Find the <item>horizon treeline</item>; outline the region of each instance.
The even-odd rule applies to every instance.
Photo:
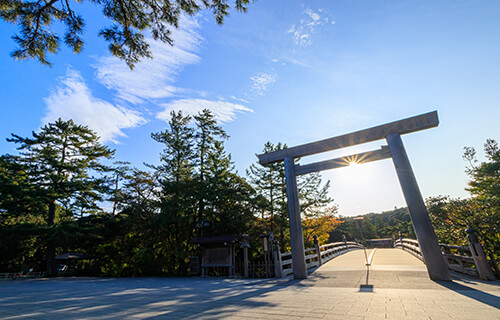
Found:
[[[100,142],[98,135],[87,127],[60,119],[43,127],[27,138],[12,134],[8,141],[17,144],[19,155],[4,154],[0,159],[0,272],[16,272],[30,268],[57,275],[55,256],[68,252],[86,253],[91,259],[80,263],[80,274],[118,276],[166,275],[174,276],[187,274],[190,256],[198,255],[200,249],[190,243],[192,239],[201,236],[250,234],[253,257],[260,255],[259,234],[273,232],[283,251],[289,249],[289,237],[284,169],[282,165],[267,167],[252,165],[249,169],[247,179],[238,175],[230,156],[225,149],[224,143],[229,137],[208,109],[193,116],[173,111],[167,129],[151,134],[152,139],[163,146],[158,165],[147,165],[146,171],[135,168],[128,162],[114,159],[114,151]],[[304,224],[305,243],[312,244],[313,235],[319,235],[322,242],[328,241],[328,234],[341,222],[334,216],[336,209],[328,195],[329,182],[323,183],[319,174],[298,180],[301,187],[300,201],[305,215]],[[282,143],[274,144],[268,142],[264,147],[264,152],[286,148]],[[200,229],[201,221],[209,225]]]
[[[20,153],[16,155],[5,154],[0,157],[0,272],[17,272],[32,268],[53,275],[57,274],[56,256],[63,253],[76,252],[87,254],[91,259],[79,263],[81,275],[131,276],[160,275],[174,276],[187,275],[190,257],[198,255],[200,249],[190,243],[193,238],[204,236],[248,234],[251,240],[251,260],[261,256],[259,235],[272,232],[282,252],[290,250],[290,240],[284,164],[278,163],[263,167],[255,162],[246,171],[246,178],[238,174],[224,144],[229,137],[209,110],[204,110],[193,116],[173,111],[167,129],[150,135],[152,139],[163,146],[158,165],[146,165],[146,170],[134,168],[129,162],[114,158],[114,150],[101,143],[98,135],[87,127],[60,119],[43,127],[29,138],[14,134],[6,140],[16,144]],[[466,147],[463,157],[468,163],[467,171],[470,181],[467,189],[472,196],[468,199],[451,199],[445,196],[427,198],[427,206],[440,243],[467,245],[466,228],[474,228],[491,261],[500,257],[500,152],[496,141],[489,139],[484,146],[486,161],[477,161],[475,148]],[[340,241],[345,234],[348,240],[361,239],[360,231],[356,228],[352,217],[337,217],[338,209],[328,194],[330,182],[323,183],[319,173],[297,177],[305,245],[311,248],[315,234],[321,243]],[[378,214],[365,214],[362,227],[364,239],[395,237],[400,230],[405,237],[416,238],[406,207]],[[267,142],[262,148],[263,153],[284,149],[286,144]]]

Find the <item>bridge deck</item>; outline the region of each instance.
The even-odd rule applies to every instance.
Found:
[[[409,270],[412,269],[418,271],[427,271],[422,261],[410,254],[402,250],[396,249],[385,249],[366,249],[366,255],[368,259],[371,257],[371,268],[380,270],[403,269]],[[321,270],[326,269],[335,270],[358,269],[365,270],[365,255],[363,250],[355,250],[340,256],[324,264],[321,268]]]
[[[366,259],[363,250],[357,250],[349,252],[324,264],[313,272],[308,279],[304,280],[303,284],[325,287],[341,287],[360,288],[361,285],[368,286],[363,290],[369,290],[371,285],[372,288],[408,288],[421,289],[426,288],[431,289],[440,287],[440,285],[429,279],[426,268],[422,261],[410,254],[402,250],[396,249],[370,249],[366,251]],[[366,260],[370,260],[370,265],[368,269],[366,265]]]
[[[177,278],[77,278],[7,281],[0,283],[0,319],[206,319],[338,319],[343,320],[398,319],[476,319],[481,320],[500,319],[500,281],[486,283],[466,277],[456,278],[453,283],[438,283],[429,280],[421,261],[398,249],[377,249],[372,260],[373,265],[368,274],[368,284],[374,286],[362,288],[366,283],[366,270],[363,251],[357,250],[338,257],[315,270],[308,279],[300,281],[285,279],[264,280]]]

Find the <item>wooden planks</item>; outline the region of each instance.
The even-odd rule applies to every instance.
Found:
[[[338,158],[310,164],[304,165],[295,165],[295,171],[296,175],[301,175],[309,173],[314,172],[348,166],[352,162],[360,163],[364,163],[390,158],[391,156],[390,149],[386,146],[382,146],[380,150],[370,151],[348,156]]]
[[[424,114],[404,119],[386,124],[327,139],[322,140],[289,148],[286,149],[258,155],[259,162],[263,165],[281,161],[288,157],[295,158],[333,150],[354,145],[370,142],[383,139],[390,133],[397,133],[401,135],[430,128],[437,127],[439,122],[437,111],[434,111]]]

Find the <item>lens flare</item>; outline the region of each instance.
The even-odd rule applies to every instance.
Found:
[[[349,163],[349,167],[357,166],[358,164],[358,162],[354,161],[350,161]]]

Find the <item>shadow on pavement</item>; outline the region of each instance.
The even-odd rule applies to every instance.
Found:
[[[273,307],[275,303],[254,299],[295,284],[272,280],[259,280],[168,278],[85,278],[64,278],[66,279],[34,280],[7,283],[0,286],[0,305],[2,305],[1,319],[48,318],[81,318],[120,319],[134,317],[145,319],[170,319],[191,318],[218,319],[229,316],[241,310],[240,305],[256,307]]]
[[[473,278],[468,276],[453,272],[452,274],[453,282],[436,281],[436,283],[447,289],[451,290],[457,293],[475,300],[493,307],[500,310],[500,299],[499,297],[489,293],[485,290],[491,291],[490,290],[500,291],[500,281],[484,281]],[[465,284],[458,283],[460,282]]]

